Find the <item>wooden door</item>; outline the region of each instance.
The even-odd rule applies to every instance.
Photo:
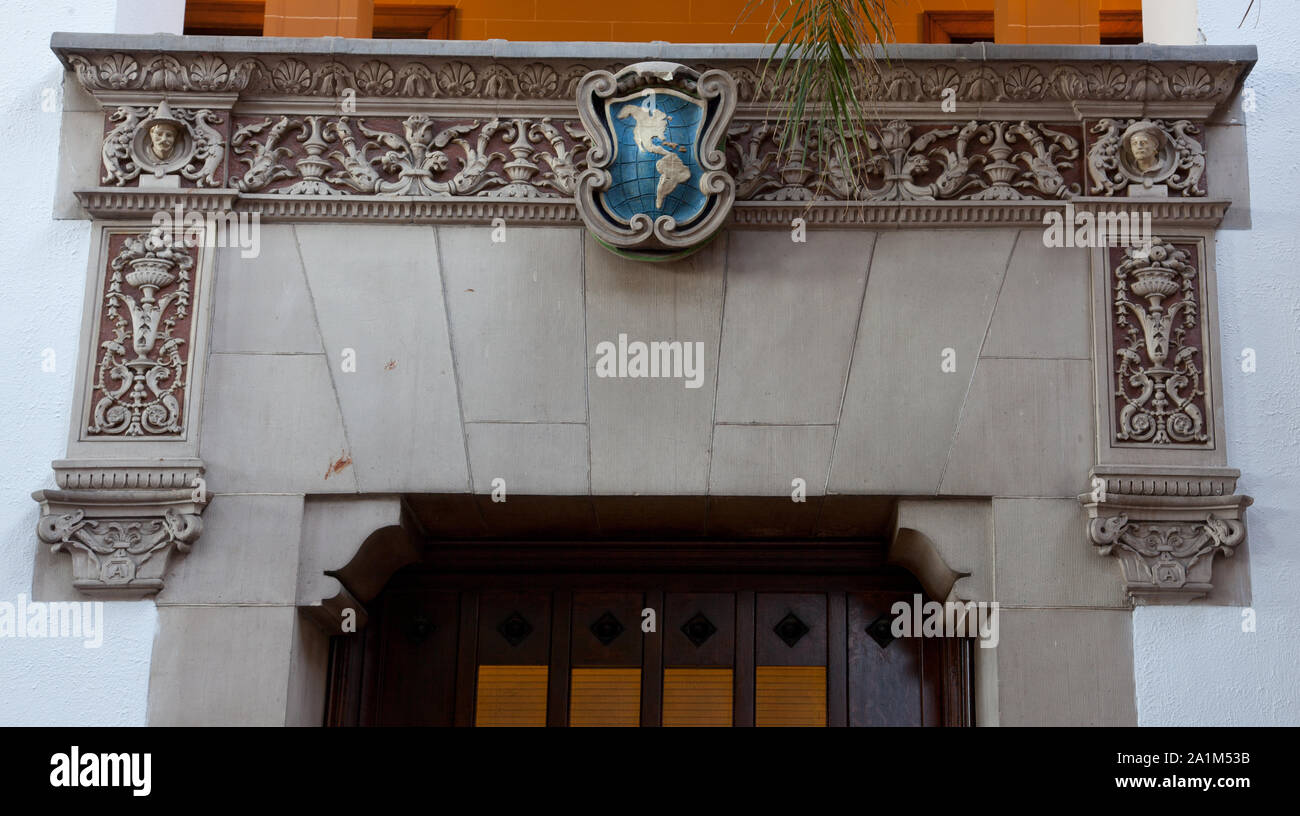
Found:
[[[892,569],[865,575],[798,575],[758,573],[438,573],[415,568],[397,576],[372,606],[367,635],[334,638],[328,724],[507,726],[788,726],[971,725],[969,643],[956,639],[891,638],[888,631],[889,609],[896,600],[911,600],[919,589],[907,574]]]

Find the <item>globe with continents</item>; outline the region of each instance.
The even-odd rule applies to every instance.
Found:
[[[610,168],[612,182],[603,199],[609,210],[626,222],[640,212],[656,219],[663,215],[671,216],[679,224],[689,221],[702,211],[707,201],[699,186],[700,167],[697,162],[695,149],[703,116],[703,106],[697,101],[664,92],[647,92],[639,103],[622,100],[610,104],[617,153]]]

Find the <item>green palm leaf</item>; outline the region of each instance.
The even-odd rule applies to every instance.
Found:
[[[878,117],[869,115],[864,101],[870,97],[869,90],[882,73],[874,44],[880,44],[880,55],[888,65],[887,43],[895,36],[884,0],[748,0],[738,24],[749,18],[759,7],[770,6],[767,22],[770,51],[763,64],[758,88],[772,88],[770,101],[783,124],[779,131],[779,150],[784,156],[796,142],[825,147],[837,146],[846,166],[863,152],[862,141]]]

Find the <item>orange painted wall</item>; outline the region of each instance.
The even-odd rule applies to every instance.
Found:
[[[615,6],[607,0],[460,0],[456,3],[459,19],[458,38],[465,39],[639,41],[662,40],[685,43],[736,42],[764,42],[768,35],[767,22],[775,5],[772,0],[759,1],[740,24],[748,0],[660,0]],[[950,10],[993,11],[995,0],[889,0],[888,6],[898,42],[921,42],[921,18],[925,10]]]
[[[519,41],[665,41],[683,43],[710,43],[765,42],[775,6],[787,0],[759,0],[745,17],[747,0],[651,0],[616,4],[608,0],[442,0],[442,4],[456,6],[454,36],[458,39],[503,39]],[[995,13],[995,41],[999,43],[1097,43],[1099,11],[1140,11],[1142,0],[886,0],[897,43],[923,42],[923,18],[925,11],[974,11]],[[369,37],[374,0],[265,0],[264,36],[336,36]],[[386,0],[389,4],[424,5],[439,0]]]

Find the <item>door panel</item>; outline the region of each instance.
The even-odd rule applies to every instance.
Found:
[[[890,606],[897,600],[912,601],[918,590],[906,575],[892,591],[881,577],[738,574],[434,574],[416,571],[396,577],[371,607],[368,635],[334,642],[330,694],[351,693],[352,703],[331,698],[327,710],[332,724],[675,726],[780,726],[969,724],[969,655],[955,640],[889,637]],[[642,611],[653,610],[654,631],[642,631]]]
[[[849,593],[848,600],[849,725],[854,726],[924,725],[921,689],[923,662],[921,638],[887,638],[890,607],[898,600],[912,601],[912,596],[901,593],[878,593]],[[882,646],[871,634],[873,623],[886,645]]]

